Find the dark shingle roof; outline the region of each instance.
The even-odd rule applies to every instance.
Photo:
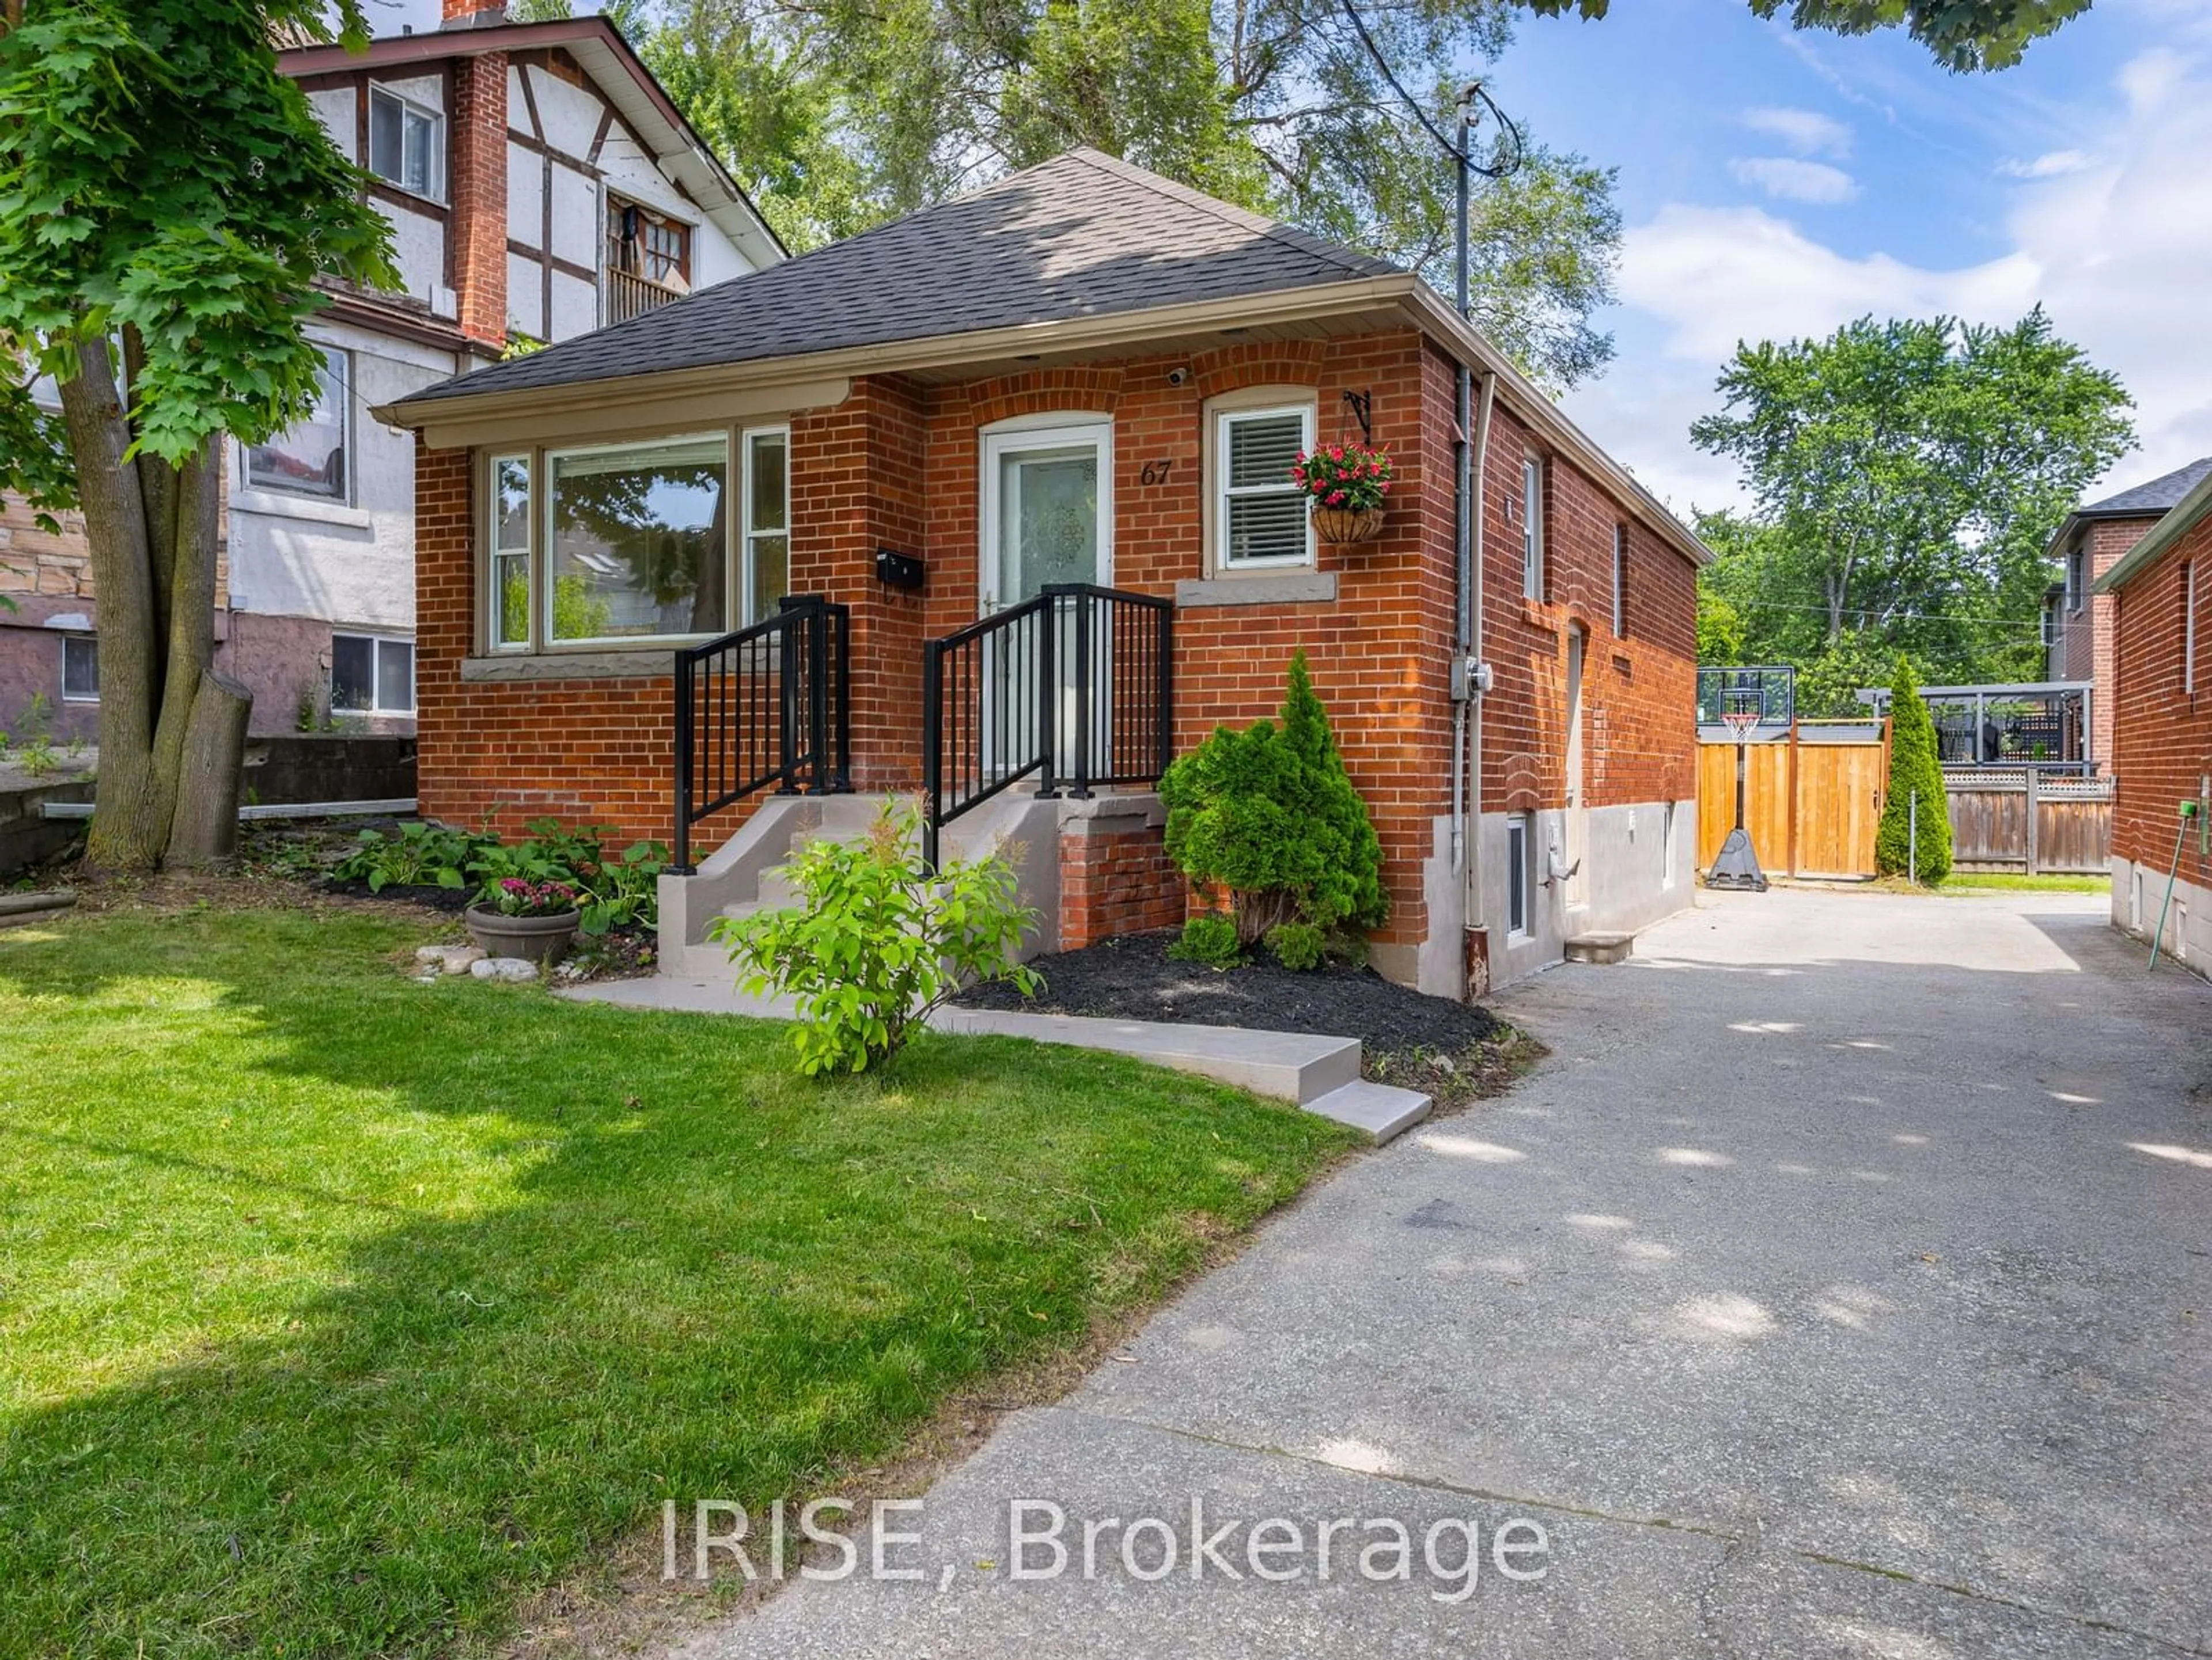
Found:
[[[1397,267],[1207,197],[1095,150],[1079,148],[980,190],[774,267],[719,284],[622,323],[426,389],[408,403],[796,356],[1088,316],[1099,316],[1400,274]]]
[[[2212,457],[2202,458],[2158,478],[2076,508],[2077,517],[2159,516],[2171,510],[2212,471]]]

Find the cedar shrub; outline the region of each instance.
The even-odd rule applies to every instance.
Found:
[[[1876,865],[1881,874],[1907,874],[1926,885],[1939,885],[1949,873],[1953,855],[1946,789],[1933,721],[1910,660],[1900,656],[1893,676],[1890,702],[1891,742],[1887,794],[1877,834]],[[1912,805],[1917,792],[1918,806],[1916,839]]]

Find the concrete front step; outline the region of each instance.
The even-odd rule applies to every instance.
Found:
[[[1566,961],[1598,964],[1613,964],[1626,960],[1632,953],[1634,935],[1623,933],[1590,933],[1571,936],[1565,942],[1564,953]]]
[[[1121,1053],[1304,1105],[1360,1078],[1361,1044],[1355,1039],[1188,1025],[950,1008],[941,1010],[933,1024],[943,1031],[974,1034],[995,1034]]]
[[[1427,1094],[1360,1079],[1303,1104],[1305,1110],[1364,1132],[1376,1146],[1385,1143],[1429,1116],[1433,1104]]]

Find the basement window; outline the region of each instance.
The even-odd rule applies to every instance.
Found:
[[[330,708],[336,714],[410,715],[415,712],[414,646],[410,641],[370,636],[333,635],[331,642]]]
[[[99,683],[96,639],[89,635],[64,635],[62,640],[62,695],[64,702],[95,703],[99,701]]]
[[[1506,825],[1507,921],[1509,939],[1522,939],[1528,936],[1529,913],[1529,818],[1525,812],[1509,815]]]

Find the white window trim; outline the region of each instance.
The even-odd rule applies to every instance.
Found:
[[[1627,569],[1630,552],[1630,544],[1626,525],[1615,521],[1613,539],[1613,631],[1616,639],[1626,639],[1626,611]]]
[[[772,424],[744,428],[736,435],[742,457],[738,504],[738,533],[740,547],[737,562],[738,587],[736,628],[747,627],[763,619],[751,612],[755,569],[755,542],[761,537],[781,536],[786,543],[787,570],[791,547],[791,441],[788,425]],[[751,526],[754,476],[754,446],[757,440],[781,435],[784,441],[785,471],[785,496],[782,527],[779,530],[757,530]]]
[[[538,540],[538,453],[533,450],[489,452],[484,459],[483,590],[483,638],[487,651],[503,654],[528,654],[537,647]],[[526,538],[520,551],[526,576],[525,634],[520,641],[502,641],[503,593],[497,581],[501,557],[497,474],[501,463],[520,460],[526,470],[526,494],[522,516]],[[514,550],[506,550],[504,556],[514,556]]]
[[[1542,502],[1545,467],[1542,457],[1524,453],[1519,489],[1522,520],[1523,561],[1522,597],[1539,604],[1543,600],[1547,578]]]
[[[1506,873],[1508,884],[1505,903],[1509,941],[1522,941],[1533,937],[1534,885],[1529,879],[1534,825],[1533,815],[1524,812],[1508,813],[1506,822]],[[1521,854],[1517,860],[1512,856],[1514,832],[1516,829],[1520,831]],[[1520,897],[1521,920],[1517,927],[1512,920],[1516,891]]]
[[[450,194],[449,183],[448,126],[445,112],[421,103],[380,83],[372,82],[368,88],[369,112],[368,149],[361,159],[362,168],[387,187],[408,196],[442,205],[447,204]],[[417,192],[399,180],[376,173],[372,164],[374,153],[374,102],[380,97],[399,105],[404,112],[428,119],[434,135],[434,153],[430,166],[430,188]],[[402,137],[402,165],[404,159],[404,121],[403,117]]]
[[[2087,587],[2087,559],[2085,548],[2078,542],[2069,550],[2065,569],[2065,608],[2068,615],[2079,615],[2084,606]]]
[[[1095,580],[1102,586],[1110,586],[1114,562],[1114,428],[1111,417],[1079,410],[1017,417],[981,429],[979,463],[979,596],[986,613],[1012,603],[1002,598],[999,550],[1001,515],[1000,460],[1006,453],[1092,445],[1098,453],[1097,523],[1098,571]]]
[[[417,711],[415,698],[404,707],[386,706],[383,700],[381,646],[389,643],[406,646],[410,654],[410,682],[411,693],[419,673],[416,641],[410,636],[374,634],[349,629],[334,629],[331,636],[333,654],[331,693],[331,714],[335,717],[414,716]],[[335,643],[341,639],[367,642],[370,645],[372,706],[367,709],[339,708],[335,702]]]
[[[671,648],[710,642],[732,630],[729,616],[741,607],[732,587],[736,574],[737,515],[744,511],[742,502],[731,502],[724,514],[724,589],[726,599],[723,629],[674,635],[627,635],[556,639],[553,629],[556,586],[552,579],[554,489],[555,465],[559,459],[581,455],[639,450],[719,438],[724,446],[724,489],[726,498],[732,488],[732,449],[743,447],[744,429],[725,429],[674,433],[657,437],[591,444],[539,447],[534,453],[532,480],[532,562],[534,646],[540,652]]]
[[[1662,890],[1671,890],[1675,885],[1675,865],[1678,849],[1677,803],[1669,800],[1662,804]]]
[[[1212,508],[1214,569],[1222,574],[1301,569],[1316,563],[1316,541],[1308,504],[1303,552],[1297,555],[1261,558],[1233,556],[1231,551],[1231,517],[1228,503],[1238,496],[1304,496],[1303,490],[1285,478],[1281,484],[1238,487],[1229,483],[1230,429],[1236,423],[1297,416],[1301,423],[1300,450],[1310,454],[1316,446],[1316,409],[1314,401],[1310,399],[1220,407],[1212,411],[1207,489]]]
[[[2184,591],[2183,666],[2183,690],[2185,696],[2194,696],[2197,686],[2197,590],[2199,586],[2195,560],[2183,563],[2181,571]]]
[[[239,441],[236,494],[246,499],[231,503],[240,511],[284,512],[295,502],[346,513],[347,518],[337,522],[352,523],[356,485],[356,425],[353,414],[354,351],[347,346],[309,336],[307,343],[338,362],[340,441],[343,488],[337,496],[253,477],[251,453],[258,447]]]
[[[62,635],[61,649],[63,660],[60,682],[62,702],[95,707],[99,703],[96,635],[71,632]],[[94,692],[89,696],[69,691],[68,660],[71,648],[79,644],[94,650]]]

